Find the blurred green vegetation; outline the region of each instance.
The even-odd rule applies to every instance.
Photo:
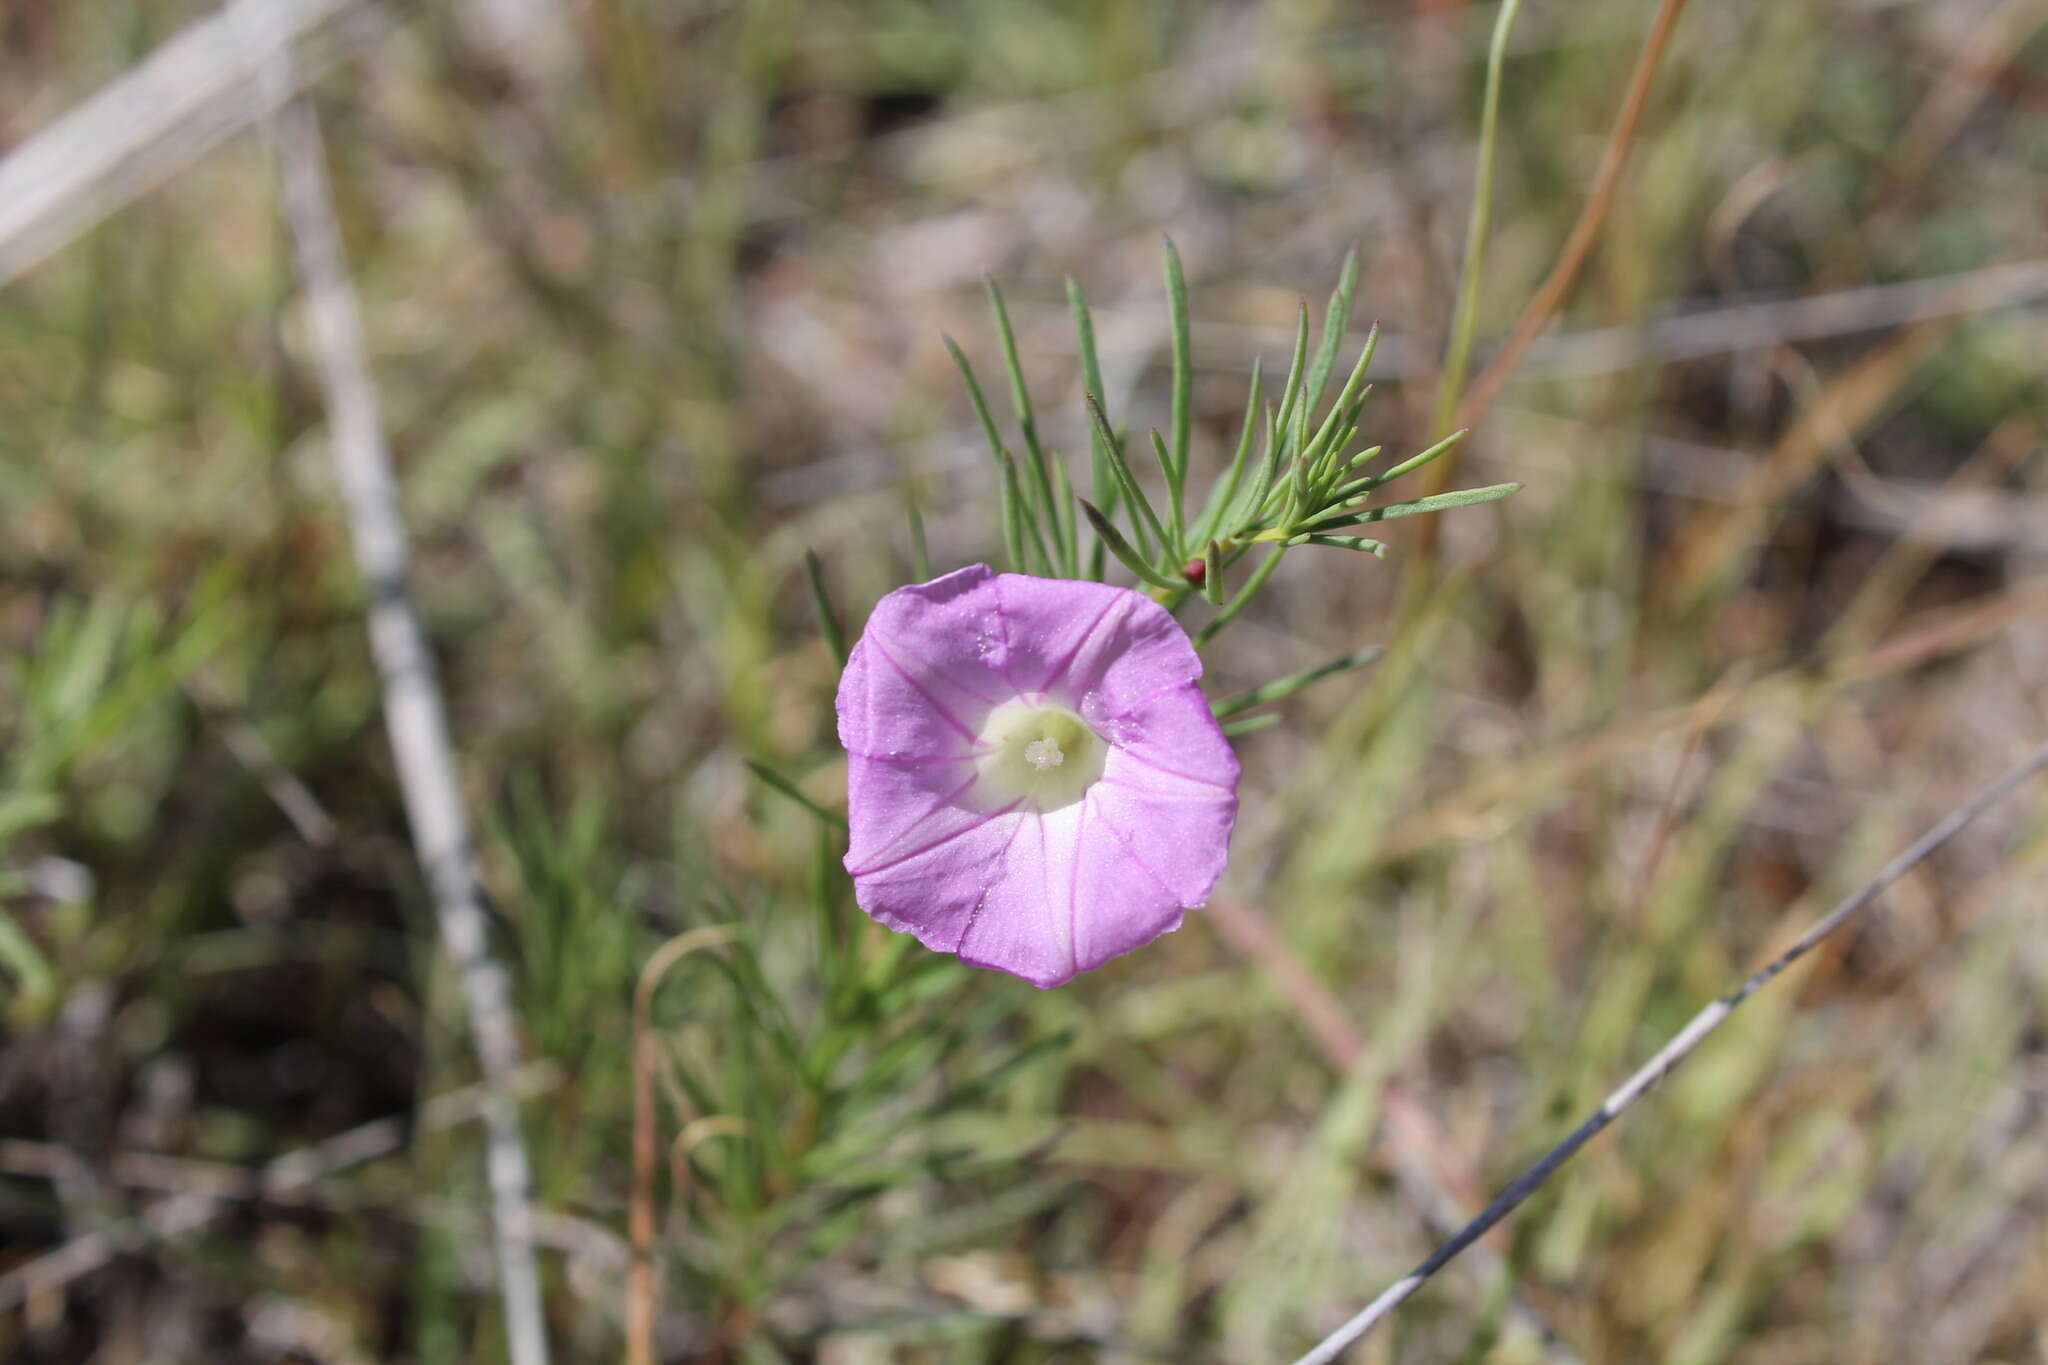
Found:
[[[849,621],[911,573],[911,498],[940,571],[1001,553],[994,487],[940,333],[997,373],[980,276],[1001,279],[1050,440],[1077,456],[1088,440],[1061,277],[1094,301],[1112,410],[1140,430],[1168,412],[1158,235],[1174,234],[1193,284],[1197,468],[1229,457],[1252,355],[1283,367],[1298,296],[1323,297],[1356,242],[1361,316],[1387,325],[1365,437],[1420,449],[1457,276],[1490,7],[1462,3],[576,2],[552,58],[513,63],[440,8],[416,15],[315,88],[499,934],[530,1053],[554,1069],[526,1111],[560,1358],[614,1360],[622,1342],[634,986],[660,944],[716,924],[734,936],[677,964],[658,991],[664,1359],[747,1362],[1285,1360],[1408,1267],[1433,1241],[1408,1168],[1471,1208],[1764,950],[2048,724],[2042,312],[2026,301],[1832,330],[1680,345],[1644,331],[1601,366],[1540,346],[1464,452],[1461,480],[1528,490],[1446,520],[1428,608],[1393,634],[1413,537],[1390,522],[1390,558],[1299,554],[1212,654],[1217,696],[1377,641],[1389,655],[1284,704],[1286,723],[1244,738],[1244,806],[1220,905],[1161,943],[1051,994],[930,956],[854,913],[828,825],[747,771],[765,762],[827,809],[844,796],[830,713],[837,666],[812,623],[807,550]],[[254,1166],[472,1081],[461,1016],[411,858],[266,148],[241,136],[0,292],[0,1272],[96,1230],[142,1228],[164,1193],[124,1157]],[[1362,1361],[2033,1361],[2048,1353],[2042,1083],[2048,944],[2030,918],[2048,862],[2040,805],[1993,820],[1893,895],[1885,915],[1757,1001],[1679,1079],[1544,1191],[1498,1245],[1515,1301],[1479,1266],[1448,1272]],[[2048,6],[1744,1],[1685,14],[1606,233],[1559,326],[1571,333],[2048,257]],[[456,1124],[285,1199],[253,1199],[0,1316],[0,1355],[23,1362],[497,1360],[478,1133]],[[1515,317],[1571,226],[1648,14],[1640,3],[1527,4],[1509,53],[1481,349]],[[15,145],[209,7],[15,0],[0,12],[0,140]]]

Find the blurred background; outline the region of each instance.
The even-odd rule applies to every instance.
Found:
[[[447,1362],[503,1360],[472,1044],[406,830],[265,115],[295,88],[316,108],[491,906],[493,949],[511,971],[548,1328],[557,1360],[619,1360],[625,1339],[635,982],[662,943],[716,925],[654,991],[659,1359],[695,1362],[1286,1361],[1397,1277],[1745,969],[2047,730],[2048,3],[2037,0],[1732,0],[1682,14],[1586,269],[1463,452],[1460,482],[1524,481],[1519,497],[1442,518],[1428,593],[1412,522],[1393,523],[1389,559],[1303,550],[1208,661],[1218,695],[1374,642],[1391,653],[1283,705],[1281,724],[1238,740],[1247,770],[1232,865],[1214,906],[1160,943],[1054,993],[913,952],[852,909],[831,824],[748,772],[763,763],[829,812],[845,795],[830,713],[837,668],[811,617],[807,549],[850,624],[911,573],[914,501],[938,571],[1001,556],[994,479],[941,333],[1002,387],[981,277],[1002,282],[1049,439],[1072,453],[1087,443],[1063,276],[1094,303],[1112,412],[1138,429],[1167,420],[1161,234],[1177,241],[1193,288],[1197,468],[1228,457],[1253,357],[1284,367],[1298,301],[1326,298],[1348,246],[1360,250],[1359,323],[1385,323],[1364,434],[1398,456],[1425,446],[1464,250],[1492,5],[1459,1],[475,0],[468,4],[5,0],[0,14],[0,661],[0,1358],[42,1362]],[[2048,1361],[2048,808],[2036,793],[1996,813],[1890,894],[1881,912],[1758,998],[1679,1075],[1353,1357],[1368,1362]],[[1479,328],[1481,364],[1531,296],[1578,218],[1656,6],[1646,0],[1528,0],[1510,35]]]

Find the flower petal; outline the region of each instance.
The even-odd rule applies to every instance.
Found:
[[[1042,988],[1059,985],[1178,926],[1183,909],[1165,887],[1135,863],[1094,809],[1092,798],[1050,813],[1026,817],[958,950],[963,962],[1004,970]]]
[[[1180,925],[1184,910],[1203,903],[1222,872],[1235,813],[1238,762],[1198,687],[1202,666],[1180,625],[1152,600],[1125,588],[991,573],[979,565],[889,595],[877,606],[841,680],[839,733],[849,752],[849,867],[860,906],[879,921],[972,964],[1004,970],[1042,987],[1060,984]],[[1106,743],[1100,776],[1080,799],[1045,812],[1029,794],[1016,805],[992,810],[975,756],[978,735],[997,706],[1019,702],[1072,707]]]
[[[865,635],[854,647],[840,681],[836,702],[840,742],[853,757],[855,770],[868,756],[888,760],[912,758],[941,762],[963,759],[974,748],[974,733],[937,706],[927,691],[918,687],[909,675],[877,650]]]
[[[1169,892],[1182,907],[1203,905],[1223,872],[1236,810],[1234,783],[1227,787],[1159,767],[1129,750],[1111,748],[1103,778],[1090,790],[1089,798],[1103,827],[1115,836],[1126,856]]]
[[[1076,705],[1100,672],[1099,666],[1078,679],[1073,676],[1075,659],[1097,634],[1113,633],[1131,602],[1144,600],[1130,590],[1100,583],[1043,579],[1019,574],[1002,574],[994,580],[1005,633],[1004,673],[1017,694],[1056,693]]]
[[[1005,574],[997,580],[1007,641],[1006,673],[1022,692],[1045,692],[1093,714],[1119,714],[1162,689],[1193,683],[1202,676],[1202,666],[1185,632],[1165,609],[1138,591],[1098,584],[1048,580]]]
[[[980,775],[971,759],[883,759],[870,756],[856,759],[849,766],[849,846],[844,865],[856,878],[887,864],[900,862],[917,851],[953,838],[998,813],[972,799]]]
[[[971,925],[975,923],[993,883],[1002,875],[1007,851],[1032,820],[1021,812],[1012,811],[985,818],[939,842],[916,849],[911,855],[855,875],[856,901],[866,913],[889,928],[914,934],[926,947],[942,952],[956,953]]]
[[[1223,790],[1234,809],[1234,795],[1240,776],[1240,763],[1198,686],[1184,685],[1154,692],[1124,712],[1110,713],[1100,693],[1083,712],[1085,720],[1109,743],[1113,754],[1140,761],[1145,767]]]
[[[861,642],[877,651],[876,665],[886,663],[933,706],[971,736],[992,708],[1017,694],[1004,676],[1005,638],[995,577],[985,566],[976,564],[925,583],[894,590],[879,601],[864,629]]]

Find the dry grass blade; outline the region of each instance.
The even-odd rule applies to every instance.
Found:
[[[1671,1041],[1632,1075],[1567,1136],[1517,1178],[1488,1207],[1408,1274],[1297,1361],[1296,1365],[1327,1365],[1409,1298],[1440,1269],[1472,1245],[1534,1193],[1583,1146],[1659,1083],[1730,1017],[1742,1003],[1870,905],[1878,896],[1988,810],[2007,798],[2048,766],[2048,744],[1941,820],[1811,926],[1785,950],[1730,991],[1701,1009]]]
[[[276,127],[284,204],[307,295],[317,365],[330,419],[333,453],[360,571],[368,590],[369,627],[390,736],[416,849],[429,885],[444,946],[456,970],[486,1087],[487,1159],[507,1338],[512,1365],[546,1365],[548,1352],[535,1253],[530,1168],[512,1089],[522,1050],[505,971],[493,955],[444,708],[424,633],[407,589],[407,543],[356,301],[331,200],[319,128],[310,105],[286,105]]]
[[[631,1259],[626,1298],[627,1358],[629,1365],[652,1365],[655,1358],[654,1329],[658,1299],[653,1252],[655,1225],[654,1192],[656,1157],[654,1086],[660,1051],[652,1026],[652,1000],[670,970],[692,952],[731,943],[737,932],[732,925],[716,925],[690,931],[669,940],[651,955],[641,972],[634,994],[633,1085],[634,1089],[633,1174],[629,1216]]]
[[[366,0],[237,0],[214,15],[191,25],[126,74],[0,161],[0,284],[20,275],[102,219],[171,177],[222,141],[272,113],[297,87],[374,39],[386,26],[386,16]],[[280,86],[266,74],[286,57],[294,80]]]

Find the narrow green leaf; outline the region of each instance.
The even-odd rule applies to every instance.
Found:
[[[1212,539],[1207,544],[1203,558],[1204,567],[1202,588],[1204,597],[1213,604],[1221,606],[1223,601],[1222,586],[1224,573],[1223,558],[1220,544]]]
[[[1276,712],[1232,720],[1224,723],[1220,727],[1225,737],[1234,737],[1269,728],[1280,723],[1282,716]]]
[[[1182,496],[1170,448],[1156,427],[1150,431],[1150,440],[1153,452],[1167,483],[1169,492],[1169,509],[1173,516],[1165,529],[1170,533],[1166,545],[1169,557],[1180,558],[1184,552],[1186,528],[1181,514]]]
[[[1203,647],[1217,636],[1247,605],[1270,577],[1286,554],[1288,547],[1284,544],[1277,546],[1259,565],[1239,590],[1197,636],[1194,642],[1197,648]]]
[[[1053,497],[1052,519],[1058,530],[1057,539],[1062,557],[1062,576],[1071,579],[1080,577],[1078,528],[1075,519],[1074,498],[1064,462],[1055,452],[1052,459]]]
[[[1311,534],[1293,543],[1303,543],[1366,553],[1378,558],[1384,558],[1387,552],[1385,542],[1357,537]]]
[[[1049,456],[1039,442],[1034,413],[1018,354],[1014,333],[1000,289],[992,277],[985,277],[984,284],[998,332],[1014,409],[1024,441],[1030,470],[1043,520],[1050,524],[1052,558],[1057,562],[1064,559],[1064,544],[1055,506]]]
[[[1282,677],[1212,705],[1213,712],[1219,719],[1227,718],[1254,707],[1282,700],[1327,677],[1374,663],[1384,656],[1385,649],[1378,645],[1370,645],[1303,670]]]
[[[1262,431],[1265,449],[1258,462],[1258,473],[1244,500],[1242,510],[1230,516],[1234,533],[1241,534],[1262,524],[1267,512],[1268,497],[1273,490],[1279,467],[1275,404],[1269,401],[1264,405]]]
[[[1171,451],[1178,484],[1184,484],[1188,465],[1191,430],[1191,326],[1186,285],[1180,256],[1170,237],[1164,240],[1165,273],[1171,329],[1172,371],[1171,424]],[[1176,526],[1180,525],[1180,509],[1176,503],[1175,512]]]
[[[1498,117],[1503,85],[1503,68],[1510,35],[1521,8],[1521,0],[1503,0],[1496,14],[1488,51],[1479,135],[1476,149],[1474,191],[1468,217],[1464,255],[1453,314],[1453,323],[1441,372],[1431,430],[1441,431],[1450,425],[1464,392],[1466,373],[1476,331],[1478,300],[1484,273],[1484,261],[1491,220]]]
[[[819,629],[834,658],[843,669],[847,661],[848,653],[845,633],[832,604],[824,581],[822,564],[815,552],[807,548],[804,557],[804,565]]]
[[[1377,488],[1428,464],[1460,443],[1468,433],[1467,429],[1460,429],[1451,433],[1423,451],[1398,465],[1376,475],[1366,482],[1366,488]]]
[[[1332,442],[1348,415],[1355,421],[1353,406],[1358,400],[1367,370],[1376,350],[1380,329],[1377,321],[1370,331],[1359,358],[1324,423],[1306,449],[1319,457],[1333,455],[1342,441]]]
[[[1032,498],[1017,474],[1017,460],[1008,456],[1004,466],[1009,502],[1017,509],[1022,547],[1030,566],[1022,571],[1042,576],[1053,576],[1053,558],[1041,528],[1041,519]]]
[[[1340,279],[1327,308],[1314,362],[1307,376],[1307,402],[1311,409],[1319,404],[1340,348],[1351,315],[1358,276],[1358,252],[1355,245],[1347,251],[1340,273]]]
[[[1101,395],[1104,391],[1095,333],[1090,312],[1082,292],[1076,281],[1069,275],[1065,282],[1069,306],[1076,332],[1082,368],[1085,393]],[[1121,492],[1101,435],[1090,423],[1090,496],[1107,515],[1114,517]],[[1087,576],[1100,581],[1105,565],[1106,547],[1098,540],[1089,550]]]
[[[1308,346],[1309,310],[1305,300],[1298,305],[1296,337],[1287,377],[1282,389],[1279,409],[1275,425],[1282,437],[1287,437],[1295,427],[1294,412],[1303,403],[1304,395],[1302,386]]]
[[[820,820],[843,829],[847,823],[845,816],[821,806],[801,791],[793,781],[763,764],[748,758],[744,764],[759,780],[804,808]]]
[[[911,534],[913,569],[915,580],[921,583],[932,578],[931,566],[923,518],[914,496],[907,499],[907,508]]]
[[[1022,501],[1013,464],[1006,457],[1001,463],[1000,503],[1004,544],[1007,557],[1013,571],[1021,573],[1028,572],[1025,550]]]
[[[1318,533],[1339,527],[1388,520],[1500,500],[1520,491],[1523,485],[1519,483],[1507,483],[1428,496],[1403,502],[1368,508],[1355,506],[1337,509],[1318,518],[1313,529]]]
[[[1239,443],[1224,477],[1215,483],[1191,534],[1196,544],[1236,529],[1222,525],[1238,493],[1252,448],[1256,431],[1259,404],[1262,397],[1261,361],[1255,355],[1247,404],[1243,417]]]
[[[1148,559],[1153,551],[1147,532],[1163,546],[1167,544],[1165,529],[1136,480],[1121,444],[1110,427],[1098,396],[1091,392],[1086,396],[1092,427],[1103,443],[1114,475],[1132,509],[1132,526],[1141,549]]]
[[[1143,581],[1156,587],[1171,589],[1181,586],[1145,562],[1129,544],[1104,513],[1086,499],[1079,499],[1079,506],[1102,543],[1121,562]]]
[[[957,343],[949,336],[942,335],[942,340],[963,378],[973,407],[993,456],[1000,465],[1008,456],[978,380],[970,363]]]
[[[1000,494],[1005,549],[1013,569],[1019,572],[1030,572],[1025,556],[1024,528],[1027,521],[1036,522],[1022,500],[1013,460],[1003,443],[974,370],[961,349],[951,337],[942,335],[942,340],[960,373],[1002,479]]]
[[[1092,317],[1084,296],[1076,281],[1070,275],[1065,282],[1070,312],[1077,336],[1085,394],[1100,395],[1105,393]],[[1120,490],[1109,467],[1101,436],[1091,428],[1091,497],[1103,510],[1113,512]]]
[[[22,996],[40,1006],[55,990],[55,974],[45,956],[11,915],[0,916],[0,967],[12,975],[18,983]]]

